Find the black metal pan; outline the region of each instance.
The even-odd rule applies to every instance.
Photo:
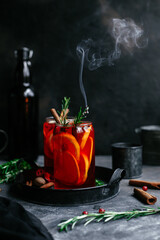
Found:
[[[126,172],[122,169],[118,169],[114,170],[108,168],[100,167],[96,167],[96,179],[102,180],[104,183],[104,185],[86,188],[72,189],[59,189],[61,190],[53,189],[47,189],[39,188],[32,186],[28,186],[21,181],[22,178],[19,178],[18,182],[14,184],[12,188],[12,192],[16,193],[16,196],[22,198],[27,201],[32,202],[39,204],[52,205],[72,205],[70,206],[85,204],[91,204],[99,202],[106,200],[108,200],[116,196],[119,192],[119,186],[120,180],[124,177],[125,173]]]

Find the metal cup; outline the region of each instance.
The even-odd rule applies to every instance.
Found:
[[[141,141],[142,146],[143,144],[143,162],[144,164],[153,165],[160,165],[160,125],[150,125],[146,126],[143,126],[139,128],[135,129],[135,132],[139,134]]]
[[[129,179],[132,178],[137,178],[141,176],[142,172],[142,146],[137,144],[128,143],[122,142],[118,143],[116,143],[112,144],[112,167],[113,169],[120,168],[124,169],[126,172],[124,179],[125,178]]]

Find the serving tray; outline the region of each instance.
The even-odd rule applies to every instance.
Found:
[[[124,177],[125,173],[124,169],[119,169],[113,170],[108,168],[100,167],[96,167],[96,179],[101,180],[105,183],[100,186],[91,187],[87,188],[71,189],[59,189],[61,190],[53,189],[46,189],[40,188],[33,186],[28,186],[22,182],[23,177],[19,177],[17,182],[12,186],[12,191],[18,197],[26,201],[35,203],[39,204],[52,205],[72,205],[91,204],[99,202],[110,199],[116,196],[119,192],[119,186],[120,180]]]

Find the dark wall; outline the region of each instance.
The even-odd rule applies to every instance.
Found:
[[[34,55],[32,61],[33,82],[39,93],[40,98],[39,133],[40,153],[43,153],[43,146],[42,127],[45,117],[50,115],[49,109],[54,106],[57,109],[61,107],[61,99],[65,96],[71,96],[71,106],[73,116],[78,111],[80,106],[84,106],[84,101],[80,91],[78,78],[80,63],[76,53],[76,47],[78,43],[85,39],[91,38],[95,40],[108,41],[108,48],[114,46],[114,42],[108,32],[108,20],[116,17],[121,18],[131,18],[138,24],[142,26],[149,41],[147,47],[135,50],[132,55],[125,52],[122,53],[120,59],[115,62],[114,66],[110,66],[106,65],[94,71],[90,71],[85,67],[83,78],[90,108],[90,118],[94,124],[96,136],[96,154],[106,154],[110,152],[110,144],[117,141],[129,141],[133,142],[138,141],[138,137],[134,134],[134,129],[139,126],[143,125],[160,123],[160,112],[159,108],[160,102],[160,15],[160,2],[157,0],[153,1],[147,0],[138,0],[134,1],[118,0],[67,0],[1,0],[0,7],[0,109],[1,113],[0,124],[0,128],[7,130],[7,96],[10,87],[13,83],[13,76],[15,65],[13,51],[19,47],[26,46],[34,50]]]

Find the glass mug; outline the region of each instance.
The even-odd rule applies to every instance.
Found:
[[[53,134],[56,123],[56,122],[53,117],[47,117],[46,120],[43,125],[43,135],[44,153],[44,165],[45,171],[49,173],[51,176],[51,180],[53,180],[53,166],[54,168],[53,161]]]
[[[4,130],[0,129],[0,153],[2,153],[6,148],[8,144],[8,136],[6,132]]]
[[[84,121],[80,124],[76,125],[72,124],[73,119],[69,119],[69,124],[65,126],[63,125],[57,124],[53,118],[47,118],[45,123],[43,127],[44,141],[44,159],[45,171],[49,172],[53,178],[54,184],[55,189],[68,189],[86,187],[90,187],[95,186],[95,149],[94,134],[94,130],[93,126],[91,122]]]

